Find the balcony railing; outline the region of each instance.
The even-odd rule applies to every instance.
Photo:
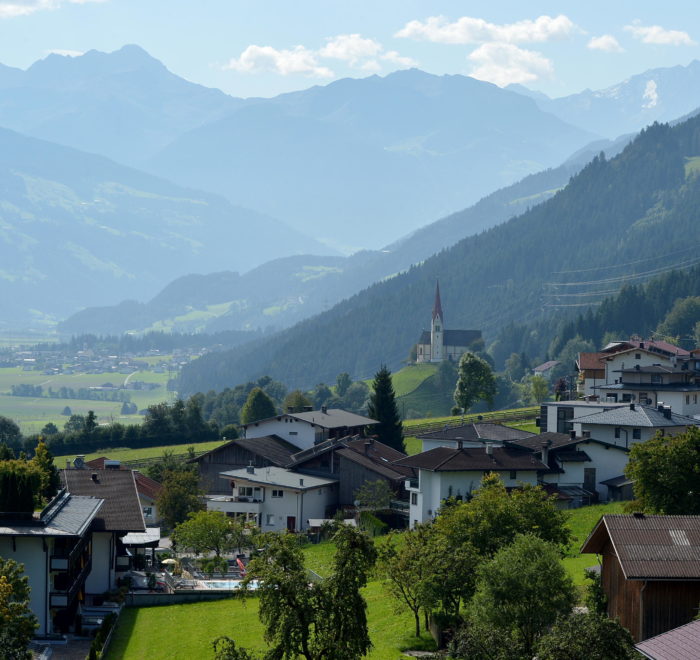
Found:
[[[74,598],[77,593],[82,587],[88,574],[89,574],[92,567],[92,562],[90,558],[80,571],[68,585],[63,589],[54,587],[50,594],[50,607],[67,607]]]

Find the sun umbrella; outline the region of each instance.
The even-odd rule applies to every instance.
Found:
[[[170,558],[168,558],[161,561],[162,564],[175,565],[178,563],[177,560]]]

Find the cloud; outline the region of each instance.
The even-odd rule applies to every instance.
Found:
[[[363,37],[359,34],[344,34],[327,38],[327,43],[319,52],[320,57],[337,59],[349,62],[353,66],[357,65],[360,60],[374,57],[382,51],[382,45],[373,39]]]
[[[48,51],[47,50],[47,54],[54,54],[69,57],[78,57],[83,55],[84,51],[73,50],[69,49],[52,49]]]
[[[586,47],[593,50],[598,50],[608,52],[625,52],[615,37],[609,34],[605,34],[599,37],[595,37],[591,38]]]
[[[0,18],[11,18],[29,15],[39,11],[57,9],[64,5],[77,4],[86,4],[96,2],[103,2],[107,0],[6,0],[0,0]]]
[[[656,106],[658,102],[659,98],[657,87],[657,83],[653,80],[649,80],[646,84],[644,93],[642,98],[644,102],[642,108],[652,108]]]
[[[291,49],[277,49],[271,46],[250,45],[236,58],[231,59],[222,69],[247,73],[274,72],[281,75],[300,74],[324,78],[335,77],[335,73],[319,60],[333,59],[342,61],[352,68],[364,71],[373,72],[381,71],[383,61],[402,68],[417,66],[416,61],[409,57],[402,56],[396,51],[385,51],[381,43],[356,33],[338,35],[326,38],[326,44],[317,51],[298,45]]]
[[[551,61],[538,52],[519,48],[513,44],[499,43],[485,43],[468,55],[468,60],[473,63],[474,67],[470,75],[475,78],[493,83],[500,86],[505,86],[512,83],[523,83],[535,81],[541,77],[550,77],[554,71]]]
[[[633,23],[624,27],[624,29],[632,34],[636,38],[647,44],[664,45],[696,45],[687,32],[676,30],[668,30],[658,25],[646,26],[642,26],[639,21],[634,21]]]
[[[278,50],[270,46],[249,45],[238,58],[231,59],[224,69],[248,73],[263,72],[272,72],[284,75],[299,74],[324,78],[335,77],[332,70],[319,64],[315,52],[299,45],[291,49]]]
[[[417,20],[411,21],[395,34],[396,37],[408,38],[448,44],[472,44],[492,42],[511,43],[543,42],[566,38],[575,28],[574,24],[565,14],[554,17],[543,15],[533,20],[528,19],[508,24],[494,24],[478,18],[464,16],[451,23],[445,16],[428,17],[424,22]]]
[[[387,61],[405,68],[414,67],[418,65],[417,61],[410,57],[400,55],[397,51],[392,51],[385,52],[381,55],[381,59]]]

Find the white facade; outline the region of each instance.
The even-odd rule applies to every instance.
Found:
[[[313,424],[286,414],[270,419],[251,423],[245,427],[245,438],[254,438],[275,435],[287,441],[296,446],[301,450],[308,449],[324,439],[323,429]]]
[[[114,536],[112,532],[93,532],[93,548],[92,569],[86,580],[85,589],[87,593],[96,594],[100,594],[115,588],[116,584],[115,569],[114,571],[116,549],[115,548]]]
[[[450,497],[461,497],[465,498],[478,489],[485,472],[481,470],[465,471],[445,471],[441,472],[419,469],[418,474],[418,480],[406,480],[406,487],[409,493],[409,523],[411,527],[433,519],[444,500]],[[508,470],[497,472],[506,487],[515,487],[524,484],[537,485],[537,470],[522,470],[512,471]]]
[[[593,438],[607,443],[625,448],[630,447],[635,443],[642,442],[654,437],[659,430],[663,430],[666,435],[673,435],[685,431],[687,427],[683,426],[658,428],[654,427],[619,426],[596,424],[587,424],[582,421],[573,423],[577,436],[581,436],[587,433]]]
[[[207,498],[207,508],[224,512],[233,516],[242,516],[257,523],[262,531],[302,531],[309,528],[309,519],[326,518],[329,510],[336,502],[336,481],[292,472],[278,468],[258,468],[252,474],[246,470],[236,470],[222,473],[222,477],[233,481],[235,485],[232,489],[232,497],[214,496]],[[279,483],[279,472],[287,473],[283,483]]]
[[[571,421],[574,417],[578,417],[608,410],[626,405],[622,403],[598,402],[581,401],[574,401],[548,402],[541,406],[542,413],[540,418],[543,422],[540,431],[543,432],[568,433],[574,427]],[[544,424],[544,417],[546,417],[546,424]]]
[[[675,358],[671,358],[655,352],[650,352],[645,349],[637,348],[612,354],[607,358],[603,360],[606,374],[605,380],[606,384],[613,384],[621,377],[618,371],[625,368],[629,369],[637,366],[644,367],[655,365],[671,366],[676,362]]]

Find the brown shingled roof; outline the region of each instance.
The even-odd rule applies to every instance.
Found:
[[[100,469],[63,469],[61,473],[61,480],[72,495],[91,496],[106,500],[97,515],[94,523],[96,531],[140,532],[146,531],[140,502],[138,498],[134,474],[131,470]],[[94,473],[97,479],[91,478]]]
[[[626,579],[635,580],[672,580],[677,579],[700,580],[700,516],[623,514],[605,514],[591,533],[581,549],[581,553],[601,553],[609,537]]]
[[[605,364],[601,361],[608,355],[600,352],[580,352],[577,362],[578,369],[582,371],[589,370],[605,370]]]
[[[700,620],[697,620],[646,640],[637,644],[635,648],[648,659],[655,660],[697,660],[700,654]]]

